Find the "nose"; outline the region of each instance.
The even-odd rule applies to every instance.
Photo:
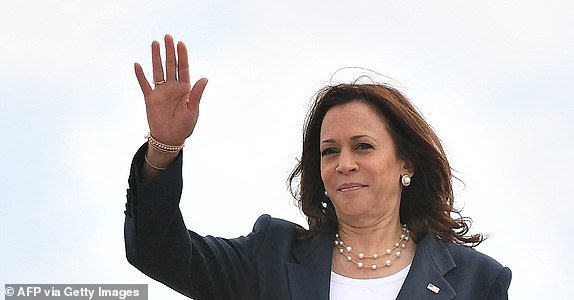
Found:
[[[342,174],[347,174],[358,171],[358,166],[352,154],[347,151],[341,151],[338,158],[339,158],[338,163],[336,169],[337,173]]]

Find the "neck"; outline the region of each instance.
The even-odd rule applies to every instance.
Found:
[[[356,226],[348,223],[340,222],[339,227],[339,238],[355,249],[366,252],[376,252],[382,250],[380,249],[391,247],[399,238],[403,231],[402,226],[398,218],[390,219],[382,219],[365,226]]]

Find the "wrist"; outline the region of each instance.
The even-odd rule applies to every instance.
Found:
[[[144,156],[145,163],[150,167],[155,170],[159,171],[163,171],[167,169],[171,165],[178,155],[180,151],[176,152],[164,152],[156,150],[155,148],[148,144],[148,148]]]
[[[179,145],[173,145],[165,144],[157,140],[152,136],[151,132],[150,132],[145,136],[148,141],[149,146],[159,152],[168,153],[179,153],[180,150],[185,146],[185,142]]]
[[[173,146],[175,145],[171,145],[165,144],[157,140],[152,136],[150,131],[146,136],[148,143],[147,151],[144,157],[145,162],[148,167],[154,170],[161,172],[167,169],[175,159],[181,150],[184,146],[184,144]]]

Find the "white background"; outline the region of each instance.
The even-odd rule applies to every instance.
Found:
[[[147,131],[143,98],[133,74],[133,62],[140,62],[150,76],[150,43],[168,33],[188,44],[194,79],[207,76],[210,80],[203,98],[199,123],[184,152],[184,193],[181,205],[187,225],[199,233],[233,237],[248,233],[257,216],[263,213],[305,223],[286,188],[286,179],[300,152],[303,119],[311,96],[342,67],[367,67],[394,79],[389,81],[413,100],[444,142],[452,165],[465,185],[456,184],[457,207],[474,219],[473,231],[492,235],[479,249],[512,269],[511,299],[565,299],[574,293],[574,261],[572,253],[573,167],[574,97],[574,5],[572,1],[135,1],[100,0],[2,1],[0,12],[0,283],[149,283],[150,299],[186,299],[175,292],[145,276],[126,262],[123,241],[123,215],[130,161]]]

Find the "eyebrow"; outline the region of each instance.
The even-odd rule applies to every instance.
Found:
[[[351,140],[354,140],[352,141],[366,137],[373,139],[368,135],[364,134],[360,134],[362,135],[356,135],[351,137]],[[321,144],[326,143],[335,143],[335,140],[333,139],[326,139],[321,142]]]

